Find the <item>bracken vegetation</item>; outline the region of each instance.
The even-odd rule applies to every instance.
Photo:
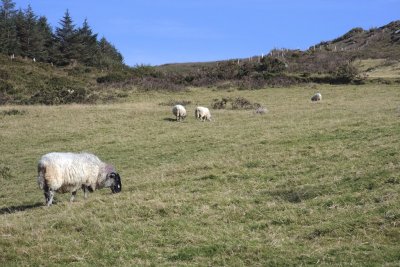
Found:
[[[220,99],[214,99],[211,104],[212,109],[223,109],[227,108],[227,104],[231,109],[235,110],[242,109],[246,110],[251,109],[257,109],[262,107],[259,103],[253,103],[249,100],[243,97],[229,98],[231,97],[224,97]]]

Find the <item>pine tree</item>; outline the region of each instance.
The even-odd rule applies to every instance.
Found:
[[[123,57],[113,45],[103,37],[98,42],[96,33],[94,34],[86,18],[81,28],[76,29],[68,10],[65,13],[54,33],[48,23],[47,18],[43,16],[38,18],[30,5],[24,10],[15,10],[15,3],[11,0],[0,0],[0,53],[11,55],[27,57],[46,62],[51,62],[60,65],[66,65],[77,61],[85,65],[110,68],[123,66]]]
[[[65,65],[70,63],[75,60],[79,57],[79,42],[77,36],[77,31],[69,14],[69,11],[67,10],[63,18],[60,22],[60,28],[56,28],[55,39],[56,44],[59,54],[55,55],[56,59],[56,63],[60,65]]]
[[[22,9],[20,9],[15,13],[14,18],[14,20],[16,32],[17,45],[14,50],[15,55],[23,56],[24,58],[25,54],[23,50],[22,52],[21,41],[22,37],[21,36],[25,26],[25,17],[23,12]]]
[[[121,54],[118,51],[111,43],[107,41],[105,37],[102,37],[99,42],[98,44],[99,48],[98,59],[98,66],[103,68],[104,67],[108,68],[111,67],[119,66],[123,64],[123,58]]]
[[[0,7],[0,52],[6,54],[15,54],[18,50],[17,35],[15,23],[15,19],[14,21],[16,11],[15,8],[15,3],[11,0],[1,0],[2,3]]]
[[[97,34],[93,34],[93,33],[87,21],[87,19],[85,19],[81,28],[78,29],[78,33],[77,33],[79,44],[80,44],[79,49],[79,56],[80,54],[79,60],[86,65],[91,65],[91,66],[95,65],[96,61],[96,55],[98,51],[97,40]]]
[[[46,62],[50,62],[54,61],[53,56],[55,53],[53,39],[53,35],[52,30],[50,26],[47,21],[46,17],[43,16],[38,19],[37,24],[37,32],[40,42],[38,46],[39,47],[38,54],[38,60]]]
[[[21,19],[21,11],[19,11],[16,17],[16,23],[18,40],[20,45],[22,55],[31,58],[39,58],[39,53],[41,50],[41,42],[39,34],[38,36],[37,17],[29,4],[28,7],[23,15]]]

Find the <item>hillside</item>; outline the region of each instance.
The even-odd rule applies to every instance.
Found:
[[[18,56],[12,61],[9,56],[0,55],[0,104],[46,104],[91,103],[108,102],[115,99],[127,97],[130,93],[138,91],[181,91],[191,87],[212,87],[220,89],[257,89],[269,87],[285,87],[303,83],[354,84],[362,84],[370,82],[389,83],[400,83],[400,21],[395,21],[379,28],[364,30],[360,28],[354,28],[347,33],[331,41],[321,42],[305,51],[285,49],[275,49],[262,58],[258,56],[254,56],[248,59],[233,59],[215,62],[168,64],[153,67],[140,65],[131,68],[123,65],[117,65],[111,68],[89,66],[77,61],[65,66],[54,66],[48,63],[34,62],[25,57]]]
[[[384,60],[381,65],[390,65],[394,64],[400,60],[400,21],[394,21],[384,26],[367,30],[360,28],[354,28],[343,35],[331,41],[322,42],[311,47],[305,51],[287,51],[285,58],[289,65],[289,71],[296,72],[308,72],[312,73],[319,72],[334,72],[338,65],[357,60],[380,59]],[[361,73],[366,70],[360,69]]]
[[[111,87],[103,84],[101,78],[105,77],[115,71],[108,71],[93,67],[85,66],[79,64],[63,67],[57,67],[47,63],[37,62],[19,57],[17,57],[12,60],[8,57],[0,54],[0,104],[57,104],[80,103],[94,103],[108,101],[120,96],[124,95],[118,87]],[[119,76],[127,75],[128,68],[122,67],[118,70]]]
[[[317,74],[330,75],[335,74],[339,67],[348,63],[358,61],[355,66],[359,67],[370,63],[369,59],[378,59],[371,67],[376,70],[384,67],[386,75],[380,76],[376,74],[380,71],[374,73],[371,77],[378,78],[398,78],[398,63],[400,59],[400,21],[395,21],[381,27],[368,30],[360,28],[355,28],[341,36],[331,41],[327,41],[311,46],[308,50],[274,49],[266,56],[282,61],[286,66],[286,73],[293,76],[300,75],[312,76]],[[261,60],[260,56],[254,56],[244,59],[233,59],[225,61],[198,63],[168,64],[159,67],[162,71],[184,73],[195,72],[201,69],[209,69],[214,71],[218,66],[237,63],[239,69],[246,70],[253,73],[257,68]],[[368,72],[372,69],[362,68],[357,68],[361,75],[368,77]],[[394,75],[388,75],[390,71]],[[299,81],[305,81],[300,77]],[[359,61],[367,61],[360,63]]]
[[[275,49],[270,52],[269,56],[283,57],[292,62],[296,62],[295,58],[299,58],[298,62],[305,58],[309,59],[316,59],[311,57],[307,58],[307,55],[314,54],[312,55],[325,54],[325,52],[334,52],[349,59],[352,57],[356,57],[360,59],[367,59],[372,58],[400,60],[400,19],[378,28],[373,28],[369,30],[365,30],[359,27],[353,28],[343,35],[331,41],[326,41],[313,45],[306,51],[287,49]],[[191,68],[195,68],[207,66],[224,62],[225,61],[216,61],[218,62],[187,63],[171,64],[166,64],[159,67],[172,70],[187,70]],[[260,57],[259,55],[250,57],[253,61],[257,61]],[[249,58],[235,59],[244,62],[249,61]]]
[[[361,28],[354,28],[345,34],[331,41],[325,42],[315,45],[316,50],[321,49],[335,51],[344,51],[351,52],[359,58],[380,58],[400,59],[400,20],[398,20],[381,27],[368,30],[365,30]],[[309,49],[314,49],[313,47]]]

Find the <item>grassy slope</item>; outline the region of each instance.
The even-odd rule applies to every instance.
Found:
[[[368,78],[379,78],[388,80],[393,79],[399,79],[400,75],[400,62],[393,60],[393,61],[382,59],[371,59],[367,60],[360,60],[355,62],[355,65],[361,73],[366,74]]]
[[[20,115],[0,115],[0,167],[12,170],[0,176],[0,266],[67,264],[73,262],[77,265],[139,265],[152,263],[158,265],[296,265],[305,264],[370,265],[399,265],[398,242],[400,238],[399,190],[400,186],[399,140],[400,92],[398,85],[366,85],[362,86],[329,86],[249,91],[212,91],[208,89],[196,89],[189,92],[164,94],[157,93],[133,94],[127,103],[91,106],[73,105],[48,107],[44,106],[0,107],[0,112],[16,108],[27,112]],[[123,193],[111,196],[109,190],[96,191],[85,201],[80,193],[76,203],[68,203],[69,195],[56,195],[58,204],[48,208],[42,206],[44,198],[36,183],[36,163],[41,155],[50,151],[90,151],[117,166],[123,178]],[[209,105],[213,98],[242,96],[266,106],[270,112],[257,116],[250,111],[219,110],[213,111],[214,121],[210,123],[195,122],[193,112],[195,103]],[[189,116],[184,123],[172,122],[170,108],[159,104],[173,99],[191,100],[193,104],[188,106]],[[323,102],[311,103],[308,99],[316,90],[323,94]]]

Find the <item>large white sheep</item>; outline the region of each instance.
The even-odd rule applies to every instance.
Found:
[[[120,176],[115,170],[113,166],[103,162],[95,155],[87,153],[67,153],[53,152],[42,156],[38,163],[38,176],[37,180],[40,188],[44,190],[45,197],[47,206],[51,206],[55,192],[62,193],[71,192],[72,194],[70,201],[73,201],[76,195],[77,190],[83,189],[85,198],[87,198],[87,191],[93,192],[94,190],[106,187],[110,187],[113,193],[118,193],[122,189]]]
[[[206,120],[211,121],[211,114],[208,108],[199,106],[195,108],[195,115],[196,119],[201,119],[199,120],[204,121]]]
[[[319,93],[314,94],[311,98],[311,101],[318,101],[322,100],[322,95]]]
[[[184,120],[187,115],[187,113],[185,107],[182,105],[178,105],[180,104],[176,105],[175,105],[172,110],[173,114],[177,117],[176,118],[177,121]]]

